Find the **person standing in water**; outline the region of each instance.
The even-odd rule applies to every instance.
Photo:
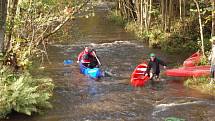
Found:
[[[154,53],[151,53],[150,56],[150,60],[149,60],[147,69],[145,75],[147,75],[151,78],[150,79],[154,78],[152,77],[155,76],[155,78],[159,78],[160,70],[160,66],[161,64],[164,68],[165,70],[167,65],[162,61],[163,60],[158,59]]]

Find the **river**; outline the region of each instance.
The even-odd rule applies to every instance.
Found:
[[[215,97],[203,94],[198,91],[187,88],[183,86],[183,80],[179,79],[162,76],[164,80],[160,85],[160,90],[155,90],[148,87],[136,88],[130,86],[130,76],[135,67],[136,66],[148,58],[149,53],[154,52],[160,58],[167,62],[169,69],[172,65],[176,65],[182,63],[184,58],[177,55],[172,55],[166,54],[156,49],[151,49],[147,47],[147,45],[137,40],[131,33],[127,33],[122,27],[115,24],[107,19],[107,15],[108,7],[102,6],[96,8],[95,15],[88,18],[79,18],[68,24],[68,32],[72,37],[65,41],[56,42],[48,46],[48,54],[51,63],[44,62],[45,74],[53,79],[56,86],[54,90],[54,96],[51,101],[53,105],[53,109],[48,110],[42,115],[25,116],[18,114],[14,114],[4,121],[163,121],[168,117],[175,117],[183,119],[187,121],[215,121]],[[112,77],[105,77],[97,81],[88,78],[79,73],[79,66],[75,63],[77,55],[85,46],[89,46],[95,48],[102,64],[102,69],[106,70],[112,73]],[[74,60],[74,64],[67,66],[63,65],[64,59],[70,59]]]

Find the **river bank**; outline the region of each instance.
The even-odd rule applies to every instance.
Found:
[[[201,44],[198,25],[198,19],[194,16],[185,18],[184,23],[183,22],[179,20],[173,21],[171,23],[171,30],[173,31],[164,31],[162,26],[161,21],[159,17],[153,21],[151,22],[151,26],[149,30],[147,31],[143,28],[141,28],[139,21],[134,20],[130,19],[126,19],[126,17],[122,16],[120,11],[116,9],[113,9],[109,11],[109,15],[108,16],[109,20],[121,26],[127,31],[135,34],[135,35],[139,40],[144,42],[147,43],[150,48],[157,48],[167,53],[173,54],[176,53],[184,53],[188,55],[199,50],[201,50],[200,49],[202,45]],[[206,53],[211,50],[211,42],[209,41],[211,36],[209,31],[204,30],[204,48]],[[208,28],[209,24],[208,23],[204,26],[208,26],[204,28]]]
[[[184,85],[188,87],[202,92],[203,93],[208,94],[214,96],[215,96],[215,83],[210,83],[211,79],[208,77],[201,77],[199,78],[191,78],[185,81],[184,84]]]

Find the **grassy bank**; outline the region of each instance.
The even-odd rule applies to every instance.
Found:
[[[215,83],[211,84],[210,83],[210,78],[208,77],[202,77],[198,78],[191,78],[185,81],[184,84],[186,87],[187,87],[201,91],[203,93],[215,96]]]
[[[189,52],[194,52],[200,49],[201,43],[199,34],[199,30],[198,19],[194,17],[192,18],[187,18],[183,24],[181,21],[178,21],[172,22],[171,32],[164,32],[161,25],[159,24],[159,20],[155,21],[154,20],[151,24],[150,31],[146,32],[143,27],[142,31],[137,21],[130,21],[125,19],[121,16],[119,11],[113,10],[114,11],[110,12],[108,18],[115,23],[124,27],[126,31],[135,33],[135,34],[139,39],[140,41],[144,41],[149,44],[149,47],[154,48],[158,48],[165,52],[172,53],[177,53],[186,52],[191,53]],[[211,48],[211,44],[209,40],[210,36],[210,33],[206,31],[204,34],[205,34],[204,43],[205,47],[205,51],[209,51]],[[204,26],[208,26],[210,25],[206,25]]]

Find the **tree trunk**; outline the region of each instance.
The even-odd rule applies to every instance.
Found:
[[[168,9],[168,0],[165,0],[165,19],[164,23],[165,21],[164,26],[165,33],[167,29],[167,20],[168,14],[167,16],[168,12],[167,13]]]
[[[137,19],[137,16],[135,12],[135,6],[133,2],[133,0],[129,0],[130,11],[131,13],[131,18],[135,20]]]
[[[117,3],[116,10],[119,11],[120,11],[120,7],[121,9],[120,4],[120,0],[117,0],[117,1],[116,5]]]
[[[1,0],[0,5],[0,53],[4,52],[4,43],[5,33],[6,23],[7,9],[7,0]]]
[[[164,32],[165,30],[165,0],[161,0],[161,6],[162,20],[162,26]]]
[[[200,36],[201,38],[201,48],[203,55],[204,56],[205,56],[204,49],[204,44],[203,31],[202,23],[200,11],[199,5],[197,1],[195,0],[194,1],[195,3],[197,8],[199,20]]]
[[[153,0],[150,0],[149,3],[149,11],[148,22],[148,26],[150,29],[151,21],[151,16],[152,8],[152,4]]]
[[[186,0],[183,0],[183,14],[182,19],[185,18],[186,14]]]
[[[140,3],[141,8],[140,16],[141,14],[140,19],[141,29],[140,27],[141,31],[141,35],[143,31],[143,0],[141,0],[141,3],[140,1],[141,4]]]
[[[187,1],[183,0],[183,10],[182,21],[183,27],[183,31],[185,31],[185,22],[186,10],[186,2]]]
[[[170,32],[171,31],[171,27],[172,15],[172,10],[173,12],[172,7],[172,0],[169,0],[169,5],[168,3],[169,7],[168,18],[168,27],[167,32]]]
[[[11,46],[11,41],[14,25],[14,21],[16,14],[17,7],[19,0],[14,0],[10,3],[13,5],[8,5],[12,7],[7,9],[11,9],[11,10],[10,14],[11,12],[10,16],[9,20],[10,18],[9,23],[9,29],[7,38],[7,42],[6,49],[7,51],[10,50]]]
[[[179,0],[179,5],[180,17],[181,22],[182,20],[182,0]]]
[[[140,10],[141,12],[140,7],[140,2],[139,4],[140,0],[135,0],[136,11],[137,17],[137,22],[140,23],[141,19],[141,13]]]
[[[148,0],[144,0],[144,23],[145,23],[144,27],[146,32],[148,33],[148,21],[147,23],[148,17]]]
[[[121,0],[118,0],[118,9],[119,11],[121,16],[123,16],[122,9],[122,5]]]
[[[122,7],[123,5],[123,15],[127,20],[129,17],[128,12],[126,6],[126,0],[123,0],[122,4],[123,2]]]
[[[179,0],[179,11],[180,15],[180,19],[183,23],[183,18],[184,20],[186,9],[185,11],[186,7],[186,1],[184,0]]]
[[[128,2],[130,2],[128,0],[124,0],[124,7],[126,15],[126,19],[129,20],[131,17],[130,7]]]

